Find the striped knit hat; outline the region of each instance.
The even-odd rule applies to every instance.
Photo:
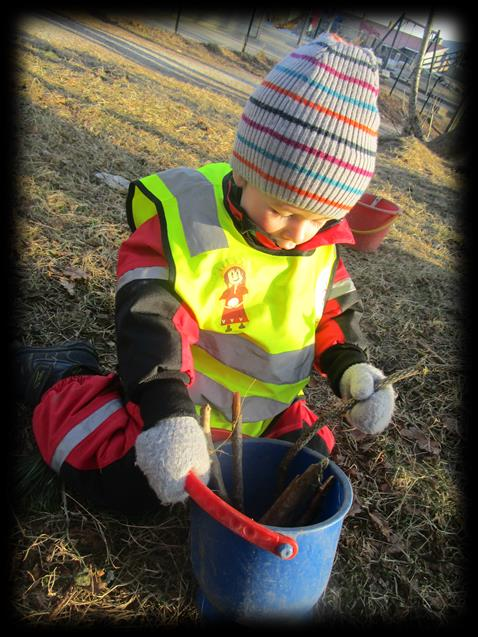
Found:
[[[237,131],[231,161],[232,167],[249,183],[263,192],[289,204],[326,217],[341,218],[355,205],[368,186],[374,171],[380,118],[377,106],[379,87],[378,64],[372,51],[350,44],[333,34],[325,33],[316,40],[293,51],[273,68],[247,101]]]

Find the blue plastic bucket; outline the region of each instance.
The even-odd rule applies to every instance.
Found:
[[[325,590],[331,573],[343,521],[352,504],[353,494],[351,485],[346,475],[336,464],[330,461],[324,476],[334,475],[334,480],[325,495],[317,518],[312,525],[301,527],[270,527],[296,540],[299,548],[297,555],[292,560],[284,560],[244,539],[216,521],[192,501],[190,510],[191,520],[191,558],[193,570],[199,586],[200,610],[206,619],[222,619],[247,625],[267,621],[293,622],[311,620],[314,615],[314,609]],[[276,496],[277,468],[292,443],[267,439],[245,439],[243,449],[244,492],[245,514],[257,521],[274,501]],[[317,463],[324,456],[305,447],[294,459],[289,467],[288,480],[305,471],[310,464]],[[232,472],[231,445],[222,446],[218,453],[226,486],[231,493]]]

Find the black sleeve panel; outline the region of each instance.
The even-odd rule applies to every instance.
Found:
[[[159,420],[170,417],[187,416],[191,416],[196,417],[196,412],[185,385],[182,381],[174,379],[166,380],[154,380],[141,385],[140,396],[140,410],[144,425],[144,430],[148,429],[156,424]]]
[[[341,377],[345,370],[353,364],[367,362],[367,357],[364,351],[359,346],[349,343],[335,345],[326,350],[322,355],[320,359],[320,365],[322,370],[326,373],[328,380],[333,392],[340,397],[340,392],[339,385]]]
[[[157,280],[139,280],[131,282],[119,289],[116,298],[116,332],[119,372],[126,394],[127,399],[138,403],[145,384],[152,381],[163,380],[176,380],[186,384],[190,381],[189,376],[181,371],[182,357],[182,349],[181,337],[172,321],[180,305],[179,301],[168,288],[168,284]]]

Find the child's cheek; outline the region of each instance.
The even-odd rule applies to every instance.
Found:
[[[275,217],[273,218],[269,215],[264,215],[261,220],[261,223],[258,224],[265,232],[270,233],[276,232],[282,228],[283,222],[280,217]]]

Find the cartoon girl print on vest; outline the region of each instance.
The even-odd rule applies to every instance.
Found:
[[[248,292],[245,285],[246,275],[244,270],[236,265],[227,269],[224,275],[224,279],[227,286],[220,299],[225,301],[225,305],[221,320],[221,325],[226,325],[226,332],[232,331],[231,324],[239,324],[239,329],[245,328],[244,323],[248,322],[249,320],[243,306],[243,298]]]

